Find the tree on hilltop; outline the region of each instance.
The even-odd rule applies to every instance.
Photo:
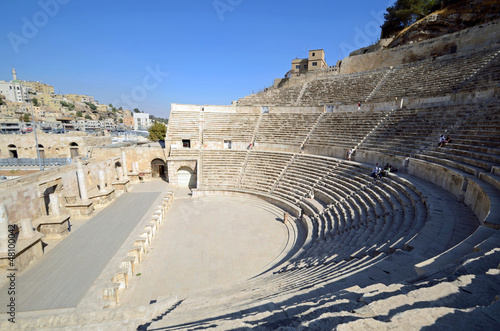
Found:
[[[166,135],[166,126],[159,122],[154,122],[154,123],[148,130],[149,134],[148,139],[151,141],[157,141],[164,140]]]
[[[134,108],[133,111],[135,113],[140,113],[140,110],[138,108]]]
[[[388,37],[397,33],[433,12],[434,11],[457,1],[458,0],[397,0],[393,6],[387,8],[387,13],[384,14],[385,21],[382,26],[382,38]]]

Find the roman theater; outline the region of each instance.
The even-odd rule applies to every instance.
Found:
[[[421,329],[498,330],[500,326],[500,50],[499,20],[431,39],[345,58],[335,71],[325,70],[317,74],[282,78],[273,88],[243,97],[229,105],[198,105],[172,104],[165,143],[113,144],[108,140],[91,146],[69,139],[60,142],[60,150],[74,148],[75,161],[0,183],[0,300],[3,308],[0,330],[49,330],[188,330],[211,329],[306,330]],[[382,168],[388,163],[398,170],[378,179],[369,176],[377,163]],[[15,324],[8,322],[11,297],[15,298]],[[439,148],[438,137],[451,134],[452,142]],[[354,150],[350,161],[345,158],[349,149]],[[6,295],[13,285],[16,295]]]

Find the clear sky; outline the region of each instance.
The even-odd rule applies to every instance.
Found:
[[[10,80],[12,65],[16,68],[18,79],[40,81],[53,85],[56,93],[70,93],[92,95],[100,102],[128,109],[136,108],[159,117],[168,117],[171,103],[196,104],[227,104],[272,84],[274,78],[283,77],[291,67],[292,58],[307,58],[309,49],[325,49],[327,65],[333,65],[351,51],[369,45],[378,40],[384,11],[395,1],[385,0],[361,0],[345,1],[323,0],[294,1],[288,0],[186,0],[182,1],[158,0],[24,0],[20,1],[2,1],[0,25],[0,80]]]

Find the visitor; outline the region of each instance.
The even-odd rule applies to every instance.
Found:
[[[439,147],[441,147],[447,144],[448,142],[446,138],[445,139],[444,135],[441,135],[439,138]]]
[[[247,150],[250,150],[252,147],[252,143],[250,143],[247,148]]]
[[[381,178],[382,174],[381,173],[381,169],[378,164],[377,162],[376,165],[373,170],[371,176],[372,177],[376,179],[377,179]]]
[[[352,149],[349,149],[347,153],[347,160],[350,161],[351,161],[351,158],[353,151]]]
[[[388,162],[384,168],[384,170],[386,170],[388,172],[396,172],[399,170],[393,166],[389,163]]]
[[[452,140],[450,135],[447,135],[446,138],[446,143],[451,143],[452,141]]]
[[[360,111],[361,103],[362,102],[358,102],[358,111]]]
[[[284,217],[283,222],[285,225],[288,221],[288,219],[289,213],[285,211],[284,213]]]

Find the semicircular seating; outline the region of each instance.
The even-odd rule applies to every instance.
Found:
[[[500,325],[498,294],[500,290],[500,165],[500,103],[489,97],[459,96],[428,104],[418,99],[474,91],[474,83],[483,90],[498,88],[499,57],[497,49],[477,51],[468,55],[455,55],[361,74],[319,78],[298,87],[273,90],[240,99],[240,105],[266,105],[311,106],[339,101],[355,103],[359,94],[372,101],[384,102],[395,97],[417,98],[412,105],[401,109],[356,112],[348,111],[302,115],[294,113],[278,112],[254,117],[244,136],[256,142],[252,150],[200,149],[201,190],[237,191],[252,195],[274,197],[302,211],[302,216],[294,220],[307,230],[301,247],[285,262],[242,283],[200,293],[185,300],[182,305],[161,320],[152,322],[151,327],[170,329],[215,327],[219,329],[257,328],[273,330],[281,327],[299,329],[421,328],[427,326],[437,328],[448,326],[494,329]],[[378,181],[369,176],[374,163],[394,163],[401,170]],[[453,142],[441,148],[437,147],[437,138],[444,133],[452,135]],[[355,147],[354,161],[343,161],[346,149]],[[343,96],[341,92],[350,86],[354,88]],[[370,75],[375,78],[372,83],[365,79]],[[213,133],[210,139],[223,139]],[[487,71],[493,72],[490,76],[480,75]]]

